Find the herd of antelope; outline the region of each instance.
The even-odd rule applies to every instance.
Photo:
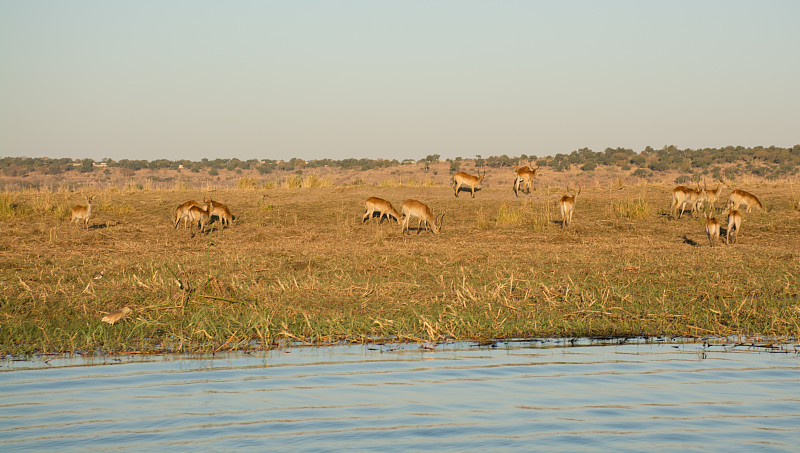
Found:
[[[429,207],[423,203],[413,199],[405,201],[401,206],[401,213],[397,211],[389,201],[375,197],[370,197],[365,202],[366,211],[362,219],[362,223],[373,217],[378,212],[378,224],[382,222],[385,216],[389,221],[394,220],[401,225],[401,234],[409,232],[409,223],[412,217],[418,218],[417,233],[421,233],[423,225],[434,234],[438,234],[441,229],[444,214],[435,217]],[[513,185],[513,191],[518,198],[519,192],[528,193],[534,188],[534,176],[540,167],[526,166],[515,166],[515,179]],[[476,188],[484,179],[486,175],[485,169],[482,174],[479,170],[478,176],[459,171],[453,175],[454,197],[459,198],[459,191],[463,188],[470,190],[472,199],[474,198]],[[565,195],[559,200],[562,216],[562,228],[567,228],[571,220],[577,197],[580,193],[581,187],[575,195]]]
[[[672,192],[671,216],[680,219],[687,207],[690,209],[690,214],[694,214],[704,202],[708,202],[708,208],[704,209],[705,229],[710,244],[713,248],[715,242],[719,240],[721,227],[720,223],[713,215],[715,204],[722,190],[719,182],[714,190],[709,190],[704,182],[704,187],[692,189],[684,186],[677,186]],[[736,189],[731,192],[726,209],[722,211],[721,215],[727,214],[726,245],[737,241],[742,221],[742,216],[739,208],[743,203],[747,208],[746,212],[750,213],[754,207],[762,211],[763,207],[757,196],[742,190]],[[680,207],[680,214],[677,213]]]
[[[420,201],[411,199],[403,202],[399,213],[388,200],[370,196],[365,203],[366,210],[361,223],[373,218],[378,213],[378,224],[383,223],[384,216],[389,221],[393,220],[401,225],[401,234],[410,233],[409,225],[411,218],[418,218],[417,233],[425,229],[437,234],[441,231],[444,214],[435,216],[429,207]],[[680,219],[687,208],[693,216],[700,206],[704,207],[705,229],[711,247],[719,240],[722,225],[713,215],[716,201],[718,200],[722,190],[720,182],[714,189],[709,189],[705,183],[703,188],[691,188],[681,185],[672,190],[671,218]],[[204,199],[203,205],[192,199],[175,208],[174,229],[184,220],[184,229],[189,229],[193,236],[195,225],[202,234],[214,215],[218,218],[221,230],[232,225],[234,218],[229,208],[222,203],[209,199]],[[746,212],[750,213],[753,208],[764,209],[756,195],[737,189],[730,193],[727,206],[720,214],[727,215],[726,245],[737,241],[742,222],[742,215],[739,209],[743,203],[747,208]],[[513,189],[516,196],[521,192],[529,194],[534,187],[534,177],[540,168],[529,165],[514,168],[515,174]],[[460,189],[469,189],[473,199],[478,185],[482,183],[486,175],[486,170],[476,176],[463,172],[457,172],[453,177],[454,196],[458,198]],[[559,203],[562,221],[562,228],[568,228],[572,221],[576,201],[581,192],[581,186],[574,195],[568,193],[560,198]],[[92,210],[93,196],[84,196],[87,206],[77,205],[72,208],[72,215],[70,223],[82,224],[84,228],[88,228]]]

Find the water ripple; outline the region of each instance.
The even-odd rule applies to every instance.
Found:
[[[800,437],[800,391],[797,384],[800,360],[796,354],[742,353],[742,348],[711,348],[698,344],[675,345],[642,343],[607,346],[542,347],[536,343],[501,343],[495,348],[476,348],[468,344],[441,345],[429,352],[410,344],[379,349],[360,346],[308,348],[206,357],[125,358],[120,361],[69,359],[25,363],[6,361],[0,374],[0,438],[4,451],[23,450],[85,451],[90,448],[109,450],[252,450],[481,451],[485,450],[638,451],[653,449],[696,451],[795,451]]]

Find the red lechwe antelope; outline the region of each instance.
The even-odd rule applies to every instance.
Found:
[[[189,220],[190,228],[194,236],[193,229],[196,222],[199,226],[200,232],[204,232],[206,225],[209,221],[214,208],[214,204],[213,201],[207,201],[203,208],[196,206],[191,206],[188,210],[186,214]]]
[[[213,204],[213,208],[210,215],[212,216],[216,215],[220,222],[222,229],[226,226],[230,227],[233,217],[231,212],[229,208],[225,205],[216,201],[209,199],[204,199],[204,202]]]
[[[363,217],[362,222],[363,223],[372,218],[373,214],[378,211],[380,215],[378,223],[382,222],[384,215],[390,222],[392,217],[400,224],[400,214],[397,212],[389,201],[375,197],[370,197],[365,202],[366,212]]]
[[[707,189],[706,183],[704,180],[704,188],[705,198],[708,202],[713,211],[715,203],[719,197],[722,190],[721,185],[718,181],[716,188],[712,190]]]
[[[419,234],[421,230],[421,225],[424,221],[426,225],[435,235],[441,230],[444,213],[436,218],[435,219],[430,209],[424,204],[415,200],[407,200],[401,205],[402,219],[402,225],[401,234],[409,230],[408,227],[411,217],[417,217],[419,220],[417,233]]]
[[[474,199],[475,187],[483,181],[486,174],[485,169],[482,175],[479,171],[479,176],[475,176],[464,172],[458,172],[453,176],[454,184],[454,193],[455,197],[458,197],[459,190],[462,185],[470,187],[472,199],[473,197]]]
[[[200,204],[194,200],[190,200],[178,206],[175,211],[175,230],[182,218],[184,221],[184,227],[188,229],[188,219],[189,221],[188,213],[189,209],[193,206],[200,207]]]
[[[86,199],[88,206],[76,205],[72,207],[72,215],[70,223],[74,222],[79,225],[78,221],[84,223],[84,227],[88,229],[89,220],[92,212],[92,205],[93,195],[87,197],[85,194],[84,197]]]
[[[759,210],[763,210],[763,206],[756,196],[745,191],[737,189],[733,191],[730,195],[729,200],[729,204],[734,210],[738,210],[739,206],[743,204],[747,205],[747,213],[751,212],[752,208],[756,206]]]
[[[674,219],[678,209],[680,207],[681,211],[678,217],[679,219],[685,210],[686,206],[690,206],[690,212],[693,213],[697,210],[697,204],[700,199],[705,197],[705,190],[693,189],[683,186],[677,186],[672,192],[672,203],[671,210],[672,216]]]
[[[741,225],[742,217],[739,211],[729,207],[721,213],[724,214],[728,213],[728,224],[726,232],[726,244],[731,244],[731,236],[733,231],[733,236],[734,242],[738,242],[738,235]]]
[[[561,211],[562,219],[562,228],[566,228],[571,223],[577,196],[581,193],[581,187],[579,187],[577,192],[574,196],[566,195],[562,196],[559,202]]]
[[[720,232],[720,223],[716,218],[712,217],[707,213],[704,214],[706,219],[705,224],[705,228],[711,247],[715,246],[714,245],[714,241],[712,241],[712,237],[713,238],[718,241]]]
[[[532,164],[531,166],[515,167],[515,179],[513,187],[514,192],[517,197],[520,190],[525,191],[526,187],[527,189],[526,193],[529,193],[533,187],[534,176],[540,167],[532,168]]]

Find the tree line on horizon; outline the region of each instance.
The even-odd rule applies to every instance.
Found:
[[[608,148],[598,153],[586,147],[568,153],[542,157],[522,155],[514,158],[506,155],[483,157],[446,159],[451,174],[461,170],[464,162],[471,161],[477,166],[497,168],[531,164],[557,171],[565,171],[575,168],[585,172],[595,171],[600,166],[615,167],[639,177],[648,177],[658,172],[677,171],[687,177],[708,176],[715,179],[730,179],[747,174],[773,179],[800,174],[800,143],[790,148],[729,146],[722,148],[682,149],[669,145],[656,150],[649,146],[638,153],[626,148]],[[264,175],[282,171],[301,173],[305,170],[326,167],[362,171],[418,163],[429,165],[443,161],[439,154],[431,154],[420,160],[357,159],[353,158],[338,160],[329,159],[307,160],[293,158],[287,161],[267,159],[203,159],[199,161],[159,159],[155,160],[103,159],[97,162],[91,159],[8,157],[0,158],[0,173],[9,177],[23,177],[31,174],[58,175],[70,172],[88,173],[99,172],[111,173],[109,168],[121,168],[132,175],[135,171],[166,169],[198,173],[205,172],[212,176],[218,175],[221,169],[241,173],[246,170],[255,170]]]

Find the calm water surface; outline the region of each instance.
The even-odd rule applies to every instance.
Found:
[[[205,356],[161,356],[84,359],[80,358],[26,361],[3,360],[0,375],[0,450],[85,451],[89,449],[147,451],[222,451],[226,450],[291,451],[531,451],[800,451],[800,357],[790,344],[786,353],[770,353],[763,349],[690,343],[668,344],[640,341],[619,345],[537,341],[498,343],[493,347],[464,343],[441,345],[430,351],[416,345],[340,346]]]

